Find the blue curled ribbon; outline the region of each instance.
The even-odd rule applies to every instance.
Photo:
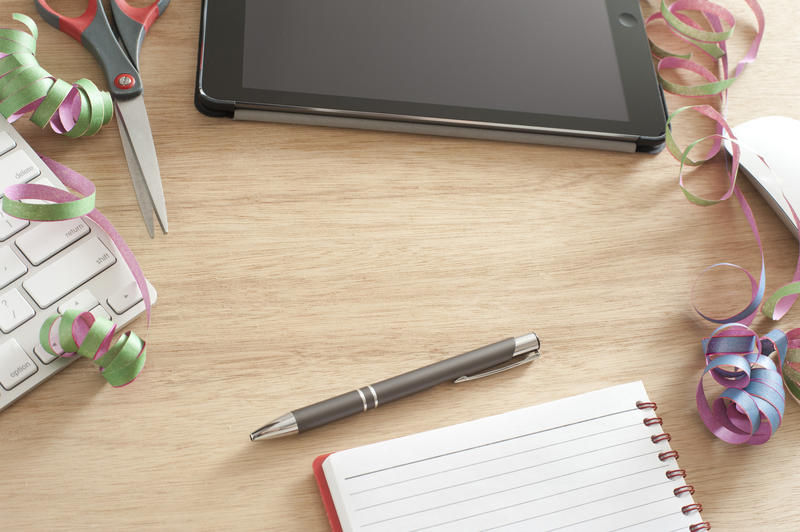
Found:
[[[710,407],[707,401],[701,377],[697,391],[697,406],[702,420],[709,430],[722,440],[731,443],[762,444],[769,440],[781,424],[784,415],[786,398],[781,370],[789,347],[789,339],[785,333],[777,328],[761,338],[746,325],[734,323],[724,325],[716,329],[709,338],[703,339],[703,347],[707,363],[702,376],[710,373],[713,379],[726,388]],[[778,365],[769,357],[776,353],[780,363]]]

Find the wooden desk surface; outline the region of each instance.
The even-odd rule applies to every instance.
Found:
[[[642,378],[662,417],[714,530],[797,530],[800,406],[790,401],[783,426],[765,446],[731,446],[713,438],[697,417],[694,395],[702,364],[699,340],[713,329],[691,310],[690,286],[703,267],[727,260],[758,271],[758,251],[735,202],[706,209],[687,203],[677,186],[678,163],[666,152],[656,156],[212,119],[193,108],[200,2],[174,2],[144,43],[142,62],[147,102],[169,206],[171,234],[148,239],[135,201],[116,126],[110,125],[91,139],[68,140],[21,120],[17,127],[35,148],[96,180],[100,207],[125,237],[160,294],[148,334],[149,354],[146,369],[132,387],[110,389],[89,364],[80,361],[0,415],[0,529],[325,530],[326,521],[311,473],[311,460],[319,454],[463,421]],[[528,368],[466,385],[447,385],[290,440],[250,443],[248,434],[272,417],[317,400],[531,329],[541,335],[544,357]],[[729,117],[733,124],[771,113],[798,117],[797,3],[786,0],[764,3],[768,30],[758,59],[730,91]],[[5,0],[0,11],[0,26],[9,28],[11,12],[24,11],[41,23],[40,62],[63,79],[103,79],[90,54],[40,20],[29,0]],[[767,256],[769,292],[791,279],[798,243],[747,183],[742,185],[757,217]],[[744,22],[741,35],[753,33],[744,2],[726,2]],[[747,282],[735,277],[728,291],[742,305]],[[723,180],[718,168],[709,165],[693,182]],[[787,329],[800,325],[797,307],[779,325]],[[765,334],[773,325],[760,317],[755,327]],[[672,109],[687,102],[670,97]],[[133,329],[146,333],[142,318]],[[657,3],[642,3],[648,13]]]

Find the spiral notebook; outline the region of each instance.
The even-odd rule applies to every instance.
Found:
[[[695,488],[685,483],[685,473],[677,463],[678,453],[670,448],[669,440],[641,381],[637,381],[477,420],[325,455],[314,460],[314,470],[333,531],[564,531],[690,531],[710,530],[710,525],[700,518],[701,506],[691,498]]]

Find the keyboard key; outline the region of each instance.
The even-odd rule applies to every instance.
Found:
[[[6,246],[0,248],[0,288],[2,288],[23,275],[27,272],[27,268],[18,258],[10,247]]]
[[[135,281],[134,281],[115,293],[107,299],[107,303],[115,313],[120,314],[124,313],[138,303],[143,299],[140,291]]]
[[[0,155],[5,153],[16,147],[16,143],[7,132],[0,132]]]
[[[13,217],[7,214],[0,208],[0,241],[4,241],[29,225],[31,225],[29,221]]]
[[[68,310],[88,311],[98,305],[98,301],[89,290],[84,290],[71,296],[58,307],[58,313],[62,314]]]
[[[40,174],[39,169],[25,152],[21,151],[17,151],[7,156],[0,158],[0,197],[5,188],[13,184],[28,182]]]
[[[40,224],[26,232],[16,240],[16,245],[34,266],[38,266],[46,260],[67,247],[90,232],[88,225],[84,220],[78,218],[70,220],[56,221]]]
[[[71,250],[35,273],[23,282],[23,287],[39,306],[44,309],[51,305],[79,286],[111,266],[116,262],[116,258],[102,243],[98,238],[94,237],[75,245]]]
[[[43,175],[41,175],[35,179],[30,182],[33,184],[38,184],[45,185],[66,190],[66,188],[59,182],[54,183],[49,179]],[[43,200],[26,200],[27,202],[44,204],[42,203],[51,203]]]
[[[111,316],[101,305],[97,305],[97,306],[90,310],[90,312],[96,319],[100,319],[111,320]]]
[[[45,351],[41,345],[34,346],[34,352],[39,359],[42,363],[47,364],[58,358]],[[57,343],[52,346],[53,350],[57,352],[63,353]]]
[[[0,296],[0,329],[4,333],[9,333],[23,323],[34,316],[35,312],[17,289],[13,289],[1,295]]]
[[[35,373],[38,369],[36,365],[13,338],[0,345],[0,385],[7,390],[10,390],[23,381]]]

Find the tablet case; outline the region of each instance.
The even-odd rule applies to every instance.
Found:
[[[500,141],[607,150],[634,153],[634,152],[657,153],[663,149],[664,143],[658,140],[653,145],[644,139],[632,137],[626,141],[613,138],[579,137],[581,136],[521,132],[473,127],[465,127],[363,118],[344,117],[288,112],[242,109],[236,109],[232,115],[235,120],[261,121],[275,123],[307,125],[406,133]]]

